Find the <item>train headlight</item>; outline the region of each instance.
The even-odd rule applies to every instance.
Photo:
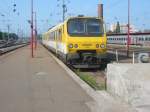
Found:
[[[77,48],[78,48],[78,44],[75,44],[74,47]]]
[[[73,48],[73,44],[69,44],[69,48]]]
[[[105,48],[105,45],[103,44],[100,45],[101,48]]]
[[[99,44],[96,44],[96,48],[99,48]]]

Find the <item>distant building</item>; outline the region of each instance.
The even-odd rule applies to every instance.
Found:
[[[145,28],[144,33],[150,33],[150,29],[146,29]]]
[[[127,24],[120,24],[120,33],[127,33],[128,31],[128,29]],[[138,31],[135,27],[134,25],[130,25],[130,32],[133,33],[138,32]],[[117,24],[111,24],[110,27],[110,31],[115,32],[116,30]]]

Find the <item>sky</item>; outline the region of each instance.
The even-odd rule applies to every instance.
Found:
[[[67,5],[67,12],[66,17],[72,16],[76,16],[81,14],[87,16],[97,16],[97,4],[101,2],[102,3],[104,4],[104,18],[105,22],[109,25],[118,21],[122,24],[127,24],[127,18],[128,12],[127,14],[128,4],[128,0],[65,0],[65,1]],[[29,35],[30,33],[30,26],[28,22],[26,21],[30,20],[31,16],[31,0],[0,0],[0,15],[6,15],[4,16],[0,16],[0,30],[4,31],[8,31],[7,30],[8,23],[10,26],[10,32],[14,32],[20,34]],[[48,28],[57,24],[62,21],[62,0],[34,0],[34,9],[37,13],[38,31],[41,33],[47,31]],[[133,24],[137,29],[141,30],[146,29],[150,29],[150,9],[149,11],[150,5],[150,0],[130,0],[131,4],[131,24]],[[16,4],[16,12],[13,12],[14,6],[12,5]]]

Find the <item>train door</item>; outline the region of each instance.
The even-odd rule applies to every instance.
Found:
[[[57,56],[58,53],[58,42],[57,31],[54,31],[55,39],[55,52]]]
[[[61,29],[57,29],[55,32],[55,36],[56,48],[56,54],[60,53],[61,51],[62,53],[62,30]]]
[[[57,32],[57,46],[58,50],[62,52],[62,30],[60,28]]]

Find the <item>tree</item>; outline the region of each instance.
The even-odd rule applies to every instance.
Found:
[[[7,40],[8,40],[8,33],[4,32],[0,32],[0,40],[4,40],[2,39]],[[9,39],[13,40],[17,40],[19,38],[17,34],[13,33],[10,33],[9,35]]]
[[[15,40],[19,39],[18,38],[18,35],[17,35],[14,33],[10,33],[9,35],[10,39]]]
[[[2,32],[0,32],[0,40],[4,39],[2,37]]]
[[[120,33],[120,25],[118,20],[116,27],[116,29],[115,33]]]

